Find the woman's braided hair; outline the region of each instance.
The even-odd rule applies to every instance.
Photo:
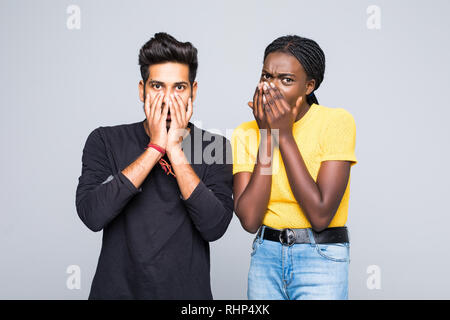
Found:
[[[315,79],[315,88],[307,97],[307,102],[310,106],[313,103],[319,104],[314,92],[314,91],[318,89],[324,77],[325,67],[325,57],[324,53],[318,44],[313,40],[295,35],[286,35],[288,36],[283,36],[276,39],[266,47],[264,54],[264,61],[268,55],[273,52],[284,52],[293,55],[298,60],[305,70],[307,76],[307,80]]]

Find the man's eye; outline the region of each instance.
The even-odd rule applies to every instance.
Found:
[[[284,78],[283,81],[288,84],[289,84],[293,82],[293,79],[289,78]]]
[[[263,73],[262,78],[266,79],[270,79],[268,78],[272,77],[268,74],[264,74]]]
[[[161,87],[161,85],[156,83],[157,84],[152,84],[152,87],[155,89],[160,89]]]
[[[175,88],[178,90],[183,90],[184,88],[184,86],[183,85],[179,85]]]

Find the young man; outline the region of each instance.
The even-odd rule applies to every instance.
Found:
[[[135,123],[95,128],[87,138],[82,157],[82,171],[76,193],[76,207],[79,216],[89,229],[96,231],[103,230],[103,242],[97,268],[91,288],[89,299],[212,299],[210,280],[209,242],[219,239],[227,229],[233,214],[232,185],[232,164],[225,157],[231,154],[231,144],[223,136],[212,134],[197,127],[189,121],[192,114],[192,104],[196,97],[197,85],[195,79],[197,67],[197,50],[190,42],[182,43],[165,33],[158,33],[141,48],[139,57],[142,79],[139,84],[139,93],[147,119]],[[214,137],[215,148],[214,161],[206,158],[210,138]]]

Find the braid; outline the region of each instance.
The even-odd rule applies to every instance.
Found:
[[[318,44],[313,40],[295,35],[290,35],[286,36],[283,36],[276,39],[266,47],[264,54],[264,61],[269,53],[278,51],[287,53],[293,55],[298,60],[305,70],[307,76],[307,80],[315,79],[315,88],[307,97],[308,105],[314,103],[318,104],[318,100],[313,92],[318,89],[324,78],[325,66],[325,57],[324,53]]]

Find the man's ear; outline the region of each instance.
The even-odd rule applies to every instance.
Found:
[[[142,103],[143,102],[144,104],[144,84],[143,80],[140,80],[139,84],[138,85],[139,97]]]
[[[194,81],[192,84],[191,92],[192,98],[192,104],[195,101],[197,93],[197,90],[198,86],[197,81]]]

